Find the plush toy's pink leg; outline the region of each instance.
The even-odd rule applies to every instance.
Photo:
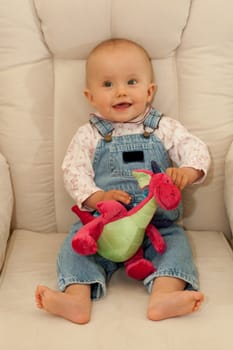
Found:
[[[155,271],[156,271],[155,267],[154,266],[150,261],[145,259],[143,255],[143,250],[141,247],[136,253],[136,254],[124,263],[127,275],[132,278],[139,280],[141,280],[145,278]]]
[[[100,233],[101,235],[102,225],[99,223],[98,225],[98,219],[94,222],[93,220],[95,219],[92,214],[88,212],[80,210],[77,205],[76,205],[72,207],[72,211],[79,217],[81,222],[86,226],[82,227],[74,236],[72,240],[72,246],[75,251],[80,254],[85,255],[91,255],[96,253],[98,248],[97,245],[96,241],[98,240]],[[94,223],[94,228],[93,226],[92,222]]]
[[[162,254],[165,252],[166,248],[166,244],[162,236],[158,230],[151,224],[149,224],[146,230],[146,233],[149,238],[150,239],[153,246],[158,253]]]
[[[81,227],[79,231],[77,231],[72,240],[72,246],[75,251],[80,254],[85,255],[91,255],[96,253],[98,248],[97,243],[96,243],[102,232],[103,228],[103,224],[100,218],[101,217],[99,217],[87,224],[82,227]]]

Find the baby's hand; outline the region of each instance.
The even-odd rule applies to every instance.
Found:
[[[128,204],[131,202],[131,198],[129,194],[127,192],[120,190],[111,190],[107,191],[98,191],[92,194],[84,203],[84,205],[88,207],[88,208],[97,209],[97,203],[101,201],[112,200],[114,200],[122,202],[124,204]]]
[[[131,200],[131,199],[130,195],[126,192],[121,190],[108,190],[110,191],[104,192],[102,201],[111,200],[115,200],[123,203],[124,204],[129,204]]]
[[[182,190],[188,185],[192,184],[204,175],[203,171],[199,170],[189,167],[182,167],[180,168],[167,168],[166,173],[172,180],[175,185],[181,190]]]

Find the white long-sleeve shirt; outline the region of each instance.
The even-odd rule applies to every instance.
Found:
[[[78,206],[83,209],[82,204],[87,198],[95,192],[102,189],[97,187],[94,181],[94,171],[92,165],[93,158],[97,144],[102,137],[94,126],[88,123],[79,128],[72,139],[67,151],[62,165],[62,169],[64,173],[64,180],[65,188]],[[199,182],[202,182],[206,176],[210,163],[210,156],[206,145],[198,138],[193,135],[183,126],[177,120],[164,116],[160,120],[159,126],[154,132],[164,145],[172,162],[179,167],[191,167],[198,170],[202,170],[205,174]],[[113,123],[114,127],[113,136],[120,136],[132,134],[140,134],[144,132],[142,116],[132,123]]]

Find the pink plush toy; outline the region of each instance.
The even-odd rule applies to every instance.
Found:
[[[78,253],[84,255],[91,255],[97,253],[110,260],[117,262],[124,262],[127,274],[131,277],[139,280],[143,279],[156,270],[153,264],[144,258],[143,251],[141,247],[145,234],[149,237],[155,250],[161,254],[165,251],[166,247],[165,241],[159,232],[150,222],[155,213],[158,205],[164,209],[169,210],[175,209],[178,205],[181,199],[180,192],[169,177],[163,173],[155,173],[145,170],[134,170],[133,174],[137,180],[141,188],[148,186],[148,195],[143,201],[129,211],[121,204],[114,200],[99,202],[97,206],[100,213],[100,217],[94,217],[90,213],[82,211],[76,206],[71,209],[77,214],[84,225],[74,236],[72,242],[73,249]]]

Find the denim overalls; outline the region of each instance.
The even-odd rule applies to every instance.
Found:
[[[144,120],[144,134],[138,134],[119,136],[114,136],[114,124],[94,116],[90,120],[91,124],[96,128],[102,136],[97,145],[93,161],[93,167],[95,175],[95,182],[97,186],[105,191],[112,189],[118,189],[123,190],[129,193],[132,199],[131,206],[136,205],[145,198],[145,193],[139,188],[135,179],[132,175],[132,170],[139,169],[146,169],[151,170],[151,160],[156,161],[159,167],[163,172],[170,164],[167,152],[159,138],[154,134],[154,130],[159,126],[159,122],[162,116],[159,112],[152,108],[148,113]],[[150,293],[155,277],[162,276],[177,277],[187,282],[187,289],[198,290],[198,280],[196,268],[193,262],[192,253],[186,236],[182,228],[178,226],[175,222],[180,216],[181,206],[173,211],[168,211],[158,208],[152,222],[160,231],[166,241],[167,249],[163,255],[159,255],[154,249],[147,237],[144,239],[143,246],[145,258],[152,261],[157,270],[143,281]],[[71,245],[71,241],[74,234],[81,227],[81,223],[77,222],[72,228],[69,234],[65,240],[58,257],[58,287],[62,292],[69,284],[91,284],[91,295],[92,299],[98,299],[106,294],[106,285],[114,271],[123,265],[121,264],[112,262],[96,254],[92,256],[81,256],[73,251]]]

